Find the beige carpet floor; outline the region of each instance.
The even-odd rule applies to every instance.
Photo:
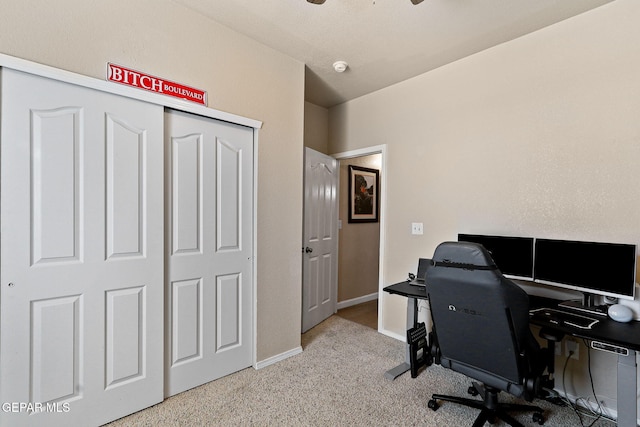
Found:
[[[476,410],[444,402],[436,412],[426,407],[432,393],[451,394],[465,396],[470,383],[468,378],[436,365],[424,370],[415,380],[407,373],[392,381],[384,378],[384,372],[404,360],[404,344],[366,327],[337,316],[333,316],[302,336],[303,353],[260,370],[249,368],[172,397],[157,405],[111,423],[108,427],[137,426],[433,426],[470,426],[477,415]],[[545,409],[546,426],[581,426],[580,420],[570,408],[556,406],[546,402],[535,401]],[[528,413],[515,416],[525,425],[535,425]],[[611,422],[599,419],[593,427],[613,426]],[[592,421],[586,418],[585,425]]]

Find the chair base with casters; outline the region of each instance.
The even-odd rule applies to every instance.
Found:
[[[447,401],[460,404],[481,410],[472,427],[481,427],[487,422],[492,424],[499,419],[514,427],[525,427],[508,413],[511,412],[533,412],[532,420],[540,425],[544,425],[543,409],[537,406],[521,404],[503,403],[498,401],[498,394],[500,390],[492,387],[484,386],[473,381],[473,386],[469,387],[468,392],[473,396],[480,394],[484,400],[479,400],[454,396],[435,394],[434,393],[428,403],[428,407],[434,411],[439,408],[438,400]]]

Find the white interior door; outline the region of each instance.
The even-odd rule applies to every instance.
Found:
[[[163,188],[162,107],[10,70],[2,69],[1,173],[0,308],[0,402],[32,403],[20,411],[0,411],[0,425],[45,425],[49,426],[98,425],[159,402],[163,397]]]
[[[166,342],[167,364],[166,396],[172,395],[250,366],[253,358],[252,259],[253,227],[253,129],[176,111],[168,111],[165,115],[165,126],[168,176],[167,185],[169,197],[167,204],[168,275],[166,292],[167,310]]]
[[[338,160],[306,147],[305,152],[305,186],[304,209],[303,284],[302,332],[307,331],[336,312],[337,296],[338,210],[338,192],[339,169]]]

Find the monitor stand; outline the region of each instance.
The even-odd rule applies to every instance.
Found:
[[[578,300],[570,300],[561,302],[558,306],[562,308],[579,311],[585,313],[589,314],[593,314],[601,316],[607,316],[609,306],[605,304],[601,305],[597,305],[595,302],[596,295],[590,293],[584,292],[582,301]]]

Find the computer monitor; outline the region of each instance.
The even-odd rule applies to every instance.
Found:
[[[533,280],[533,255],[534,239],[526,237],[513,237],[486,235],[468,234],[458,234],[458,241],[463,241],[481,244],[489,251],[494,261],[501,272],[507,277],[514,279]]]
[[[583,292],[584,296],[582,304],[587,307],[593,303],[593,294],[626,299],[634,299],[636,268],[636,245],[626,244],[541,239],[535,239],[535,253],[534,282],[551,285]]]
[[[426,279],[427,270],[433,265],[433,261],[430,259],[423,258],[419,258],[418,270],[417,271],[416,278],[416,282],[421,283],[425,283]]]

